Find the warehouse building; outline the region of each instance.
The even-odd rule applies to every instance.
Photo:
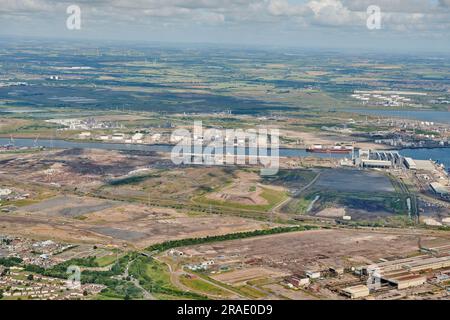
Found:
[[[429,160],[418,160],[407,157],[405,157],[403,163],[407,169],[413,170],[428,171],[432,171],[436,170],[434,162]]]
[[[342,292],[344,295],[352,299],[356,299],[366,297],[370,295],[370,292],[368,287],[364,285],[359,285],[355,286],[349,287],[343,289]]]
[[[306,271],[305,273],[308,278],[313,279],[317,279],[321,277],[321,272],[319,271]]]
[[[344,271],[344,267],[336,266],[332,267],[331,268],[330,266],[329,271],[332,273],[336,275],[343,275],[345,270]]]
[[[417,165],[415,161],[412,158],[406,157],[404,159],[404,164],[406,167],[407,168],[411,170],[415,170],[417,169]]]
[[[309,284],[310,283],[310,279],[309,278],[292,276],[293,277],[288,278],[287,282],[293,285],[293,286],[298,288],[299,287],[305,286]]]
[[[369,275],[371,270],[376,270],[380,277],[382,283],[388,283],[396,287],[400,290],[425,284],[427,280],[426,276],[423,274],[419,274],[427,271],[450,268],[450,256],[438,257],[431,257],[428,255],[423,255],[421,256],[382,262],[377,264],[363,267],[363,273]],[[445,250],[449,248],[445,245],[437,248]]]
[[[424,250],[427,252],[434,254],[445,254],[450,255],[450,244],[444,244],[444,245],[433,247],[426,247],[422,246],[422,250]],[[445,220],[444,218],[443,221]]]
[[[437,182],[434,182],[430,184],[431,189],[438,195],[442,196],[443,197],[450,195],[450,188],[447,186],[445,186]]]
[[[433,161],[429,160],[417,160],[415,159],[414,161],[416,165],[416,169],[418,170],[427,171],[432,171],[436,170],[435,164]]]
[[[400,290],[405,289],[412,287],[419,286],[425,284],[427,280],[426,276],[420,275],[416,275],[412,274],[409,272],[402,272],[398,273],[393,273],[381,276],[381,281],[386,282],[390,284],[395,286],[396,288]]]
[[[392,163],[390,161],[378,160],[367,160],[363,159],[362,161],[361,159],[361,167],[366,168],[373,168],[388,169],[392,167]]]
[[[363,168],[378,168],[387,169],[397,167],[401,164],[402,157],[400,155],[397,151],[370,150],[359,150],[359,152],[355,158],[355,165],[359,166]]]
[[[393,282],[397,285],[397,289],[399,289],[399,290],[408,288],[422,285],[426,283],[427,279],[425,276],[409,275],[408,276],[400,277],[402,278],[393,279]]]
[[[420,256],[383,262],[373,265],[365,266],[363,269],[363,273],[367,275],[369,274],[369,270],[378,270],[382,274],[391,274],[397,271],[399,272],[406,271],[411,273],[429,270],[433,270],[450,267],[450,256],[441,257],[437,258],[426,255]]]
[[[408,271],[413,272],[417,272],[429,270],[433,270],[446,268],[450,267],[450,256],[446,256],[446,257],[435,258],[431,258],[423,260],[416,261],[409,263],[404,266]]]
[[[395,271],[399,271],[404,270],[404,265],[410,262],[418,261],[416,260],[418,259],[425,258],[429,257],[424,255],[425,256],[413,257],[407,258],[394,260],[390,261],[386,261],[372,265],[365,266],[362,268],[364,276],[365,275],[369,275],[369,270],[378,270],[383,273],[391,273]]]

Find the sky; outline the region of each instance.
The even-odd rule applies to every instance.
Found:
[[[384,51],[403,51],[407,52],[424,51],[450,52],[450,0],[69,0],[0,0],[0,36],[60,38],[65,39],[97,39],[184,43],[200,43],[299,47],[312,48],[377,49]],[[67,13],[67,8],[72,5],[77,5],[80,9],[80,29],[71,30],[67,28],[67,20],[71,15]],[[377,6],[380,10],[380,28],[369,29],[367,25],[368,18],[373,28],[374,21],[367,11],[369,6]]]

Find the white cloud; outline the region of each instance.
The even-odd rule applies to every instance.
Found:
[[[268,4],[267,9],[269,13],[270,14],[274,16],[303,16],[309,14],[308,7],[304,5],[294,5],[290,4],[287,0],[269,0]]]
[[[55,8],[54,4],[50,1],[44,0],[0,0],[0,13],[4,12],[11,13],[19,13],[34,12],[38,12],[53,11]]]
[[[29,28],[36,28],[37,22],[49,24],[65,18],[65,7],[74,2],[81,6],[83,17],[90,23],[84,24],[93,28],[97,25],[103,26],[121,24],[126,30],[126,25],[137,27],[141,26],[155,28],[166,25],[179,26],[180,34],[186,26],[193,25],[218,26],[235,30],[252,26],[256,28],[261,24],[275,28],[282,25],[292,30],[299,28],[303,30],[310,28],[325,28],[326,32],[359,30],[366,33],[366,10],[369,5],[376,5],[381,8],[383,29],[399,33],[426,33],[435,35],[448,36],[450,20],[450,0],[306,0],[302,2],[290,0],[0,0],[0,21],[3,20],[3,30],[6,22],[18,16],[35,22]],[[25,29],[27,23],[23,23]]]
[[[314,18],[313,23],[317,23],[327,25],[332,25],[336,26],[343,25],[351,25],[356,19],[360,14],[357,12],[351,11],[347,8],[338,0],[312,0],[307,5],[314,13]]]

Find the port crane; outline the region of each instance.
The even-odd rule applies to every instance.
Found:
[[[9,146],[14,147],[15,147],[15,142],[13,136],[14,135],[10,135],[10,141]]]
[[[37,148],[38,146],[37,147],[37,142],[40,136],[40,134],[38,134],[35,139],[33,143],[33,148]]]

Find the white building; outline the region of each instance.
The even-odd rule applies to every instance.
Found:
[[[7,188],[3,189],[0,188],[0,197],[5,196],[7,196],[11,194],[12,192],[12,190],[8,189]]]
[[[411,158],[407,157],[404,158],[404,163],[407,168],[411,170],[415,170],[417,169],[417,165],[415,161]]]
[[[115,141],[123,141],[125,139],[125,135],[122,133],[114,133],[112,136],[112,140]]]
[[[365,297],[369,296],[370,292],[368,287],[364,285],[358,285],[356,286],[348,287],[342,290],[342,293],[352,299],[356,299]]]
[[[306,276],[311,279],[316,279],[320,278],[321,274],[319,271],[306,271]]]
[[[79,138],[82,139],[90,138],[91,136],[91,132],[83,132],[79,134]]]
[[[205,267],[210,266],[215,264],[214,260],[207,260],[209,261],[205,261],[200,264]]]
[[[154,142],[156,142],[160,141],[161,138],[161,134],[155,134],[151,136],[151,140]]]
[[[137,143],[142,143],[143,141],[144,135],[141,133],[138,133],[134,134],[131,138],[132,142]]]

